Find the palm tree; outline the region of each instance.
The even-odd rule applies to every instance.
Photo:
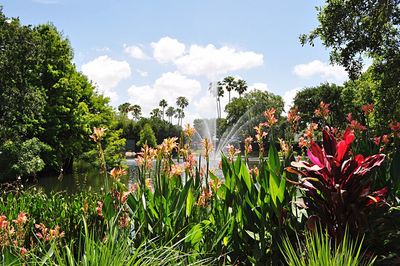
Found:
[[[139,105],[135,104],[130,106],[130,110],[128,111],[132,112],[133,117],[137,120],[139,119],[142,113],[141,108]]]
[[[224,98],[224,88],[222,82],[218,81],[217,84],[217,98],[218,96],[217,100],[219,104],[219,117],[220,119],[222,114],[221,107],[221,101],[220,101],[223,96]]]
[[[222,84],[219,80],[217,83],[211,82],[210,82],[209,86],[209,90],[212,95],[212,96],[216,98],[217,108],[217,114],[218,118],[221,118],[221,105],[220,98],[224,96],[224,89]]]
[[[182,120],[184,116],[185,115],[181,115],[184,113],[184,108],[186,108],[187,107],[189,103],[187,98],[182,96],[180,96],[179,98],[178,96],[176,103],[178,107],[180,107],[181,110],[180,115],[181,123],[182,125]]]
[[[236,85],[236,83],[235,78],[231,76],[226,76],[222,82],[223,85],[228,92],[229,98],[229,104],[231,100],[231,91],[235,89]]]
[[[169,121],[172,125],[172,117],[174,116],[175,112],[175,108],[171,106],[167,108],[166,113],[166,114],[169,119]]]
[[[183,110],[179,108],[178,108],[174,110],[176,111],[175,112],[174,117],[177,118],[177,125],[180,125],[180,118],[181,120]]]
[[[126,103],[128,102],[124,103],[118,106],[118,111],[125,116],[127,116],[128,112],[130,111],[130,107],[131,107],[130,103]]]
[[[246,91],[247,91],[247,87],[248,88],[247,84],[245,80],[240,79],[236,82],[236,86],[235,90],[238,92],[239,96],[240,98],[242,94]]]
[[[165,109],[168,105],[167,101],[164,99],[162,99],[159,103],[159,105],[162,109],[162,117],[164,121],[164,119]]]
[[[159,108],[155,108],[150,112],[150,116],[153,118],[161,118],[161,110]]]

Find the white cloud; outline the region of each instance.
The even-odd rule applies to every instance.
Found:
[[[128,90],[129,99],[131,103],[139,104],[142,108],[144,115],[148,115],[153,108],[157,108],[160,100],[165,98],[170,106],[176,106],[176,101],[177,97],[182,96],[186,97],[189,101],[189,105],[193,101],[194,97],[201,91],[201,84],[196,80],[187,78],[187,77],[177,72],[169,72],[162,74],[162,76],[156,80],[153,86],[145,85],[147,86],[131,86]]]
[[[217,109],[216,98],[208,94],[197,99],[193,102],[193,106],[197,116],[198,117],[194,117],[194,119],[199,118],[213,118],[217,117]]]
[[[111,58],[105,55],[98,57],[82,66],[82,72],[90,78],[97,86],[99,92],[104,93],[105,96],[110,97],[112,103],[118,99],[118,94],[112,89],[117,86],[120,81],[127,78],[131,76],[131,70],[129,64],[125,61],[118,61]]]
[[[147,77],[148,76],[148,72],[140,70],[141,69],[138,69],[136,70],[138,74],[142,77]]]
[[[301,90],[301,88],[294,88],[294,89],[287,91],[284,93],[283,98],[285,104],[284,107],[285,112],[287,113],[293,105],[293,101],[295,96],[296,96],[297,92]]]
[[[97,52],[109,52],[110,50],[110,48],[108,47],[97,47],[93,49]]]
[[[215,79],[218,75],[225,74],[230,71],[235,71],[243,69],[248,69],[263,65],[263,56],[264,55],[249,51],[237,51],[233,48],[226,46],[224,46],[218,49],[213,44],[209,44],[206,46],[192,45],[186,55],[178,58],[174,61],[179,71],[188,75],[195,75],[197,76],[202,75],[206,76],[210,79]]]
[[[169,37],[167,37],[169,36],[161,38],[158,42],[152,42],[151,45],[153,49],[153,55],[156,60],[161,63],[166,63],[174,60],[178,57],[184,54],[185,50],[185,45],[177,40]]]
[[[268,91],[268,92],[270,91],[266,83],[253,83],[253,84],[248,86],[248,91],[252,91],[258,89],[256,90],[266,91],[264,92]]]
[[[348,75],[343,66],[335,65],[330,65],[324,62],[317,60],[315,60],[308,63],[296,65],[293,72],[298,76],[302,78],[309,78],[315,76],[319,76],[327,81],[332,82],[342,83],[348,79]]]
[[[126,46],[124,43],[124,52],[130,55],[132,58],[144,60],[144,59],[148,59],[148,57],[142,50],[142,49],[137,46]]]

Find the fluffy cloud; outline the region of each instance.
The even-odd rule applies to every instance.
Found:
[[[255,89],[259,90],[264,91],[269,91],[268,87],[266,83],[253,83],[253,84],[248,86],[248,91],[257,90]]]
[[[128,46],[124,45],[124,52],[128,54],[133,58],[143,60],[148,58],[148,57],[142,50],[142,49],[137,46]]]
[[[293,105],[293,101],[295,96],[296,96],[297,92],[301,90],[300,88],[294,88],[294,89],[287,91],[284,93],[283,98],[285,104],[284,107],[285,112],[287,113]]]
[[[237,51],[233,48],[225,46],[218,49],[214,45],[210,44],[206,46],[192,45],[190,48],[188,53],[176,59],[174,62],[180,72],[189,75],[194,75],[198,76],[201,75],[206,76],[210,79],[214,79],[219,75],[225,74],[230,71],[236,71],[242,69],[248,69],[263,65],[263,55],[247,51]]]
[[[105,55],[96,58],[93,60],[83,65],[82,66],[82,72],[86,75],[96,84],[99,91],[111,99],[111,102],[115,102],[118,98],[117,93],[112,89],[117,86],[120,81],[127,78],[131,76],[131,70],[129,64],[125,61],[117,61]]]
[[[142,108],[144,115],[148,115],[153,108],[157,108],[160,100],[163,99],[167,100],[168,104],[175,107],[176,98],[180,96],[187,97],[190,103],[201,90],[201,84],[196,80],[187,78],[187,77],[177,72],[169,72],[164,74],[154,82],[153,86],[145,85],[147,86],[138,86],[132,85],[128,90],[129,99],[131,103],[139,104]]]
[[[348,74],[342,66],[334,65],[330,65],[324,62],[317,60],[315,60],[308,63],[296,65],[293,72],[298,76],[302,78],[309,78],[315,76],[319,76],[324,79],[330,82],[334,82],[341,83],[348,79]]]
[[[148,72],[140,70],[141,69],[138,69],[136,70],[138,74],[142,77],[147,77],[148,76]]]
[[[185,50],[185,45],[177,40],[169,37],[163,37],[157,42],[152,42],[151,45],[153,49],[153,55],[156,60],[161,63],[165,63],[170,62],[174,60],[178,57],[184,54]]]

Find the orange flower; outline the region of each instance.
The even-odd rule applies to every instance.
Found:
[[[186,124],[184,130],[184,134],[189,138],[191,138],[196,132],[195,128],[190,126],[190,124]]]
[[[365,116],[367,116],[371,113],[372,113],[374,109],[374,105],[372,102],[371,104],[367,104],[363,105],[362,106],[361,108]]]
[[[113,178],[115,180],[119,180],[120,177],[127,174],[127,171],[119,167],[116,167],[111,170],[110,174]]]
[[[289,146],[283,139],[279,138],[278,138],[280,145],[281,149],[285,156],[288,156],[289,154]]]
[[[94,127],[93,130],[93,134],[89,136],[91,137],[94,142],[97,142],[101,140],[104,136],[106,129],[107,128],[98,128]]]
[[[366,127],[357,121],[356,120],[352,120],[350,123],[350,128],[357,131],[365,131],[366,129]]]
[[[160,146],[159,148],[161,151],[165,156],[169,156],[172,152],[172,151],[178,147],[177,140],[179,139],[176,137],[171,137],[173,138],[168,138],[163,140],[163,142]]]
[[[171,177],[175,175],[177,176],[181,176],[182,175],[184,171],[182,167],[182,166],[174,164],[172,164],[171,167],[170,175]]]
[[[276,119],[275,114],[276,111],[275,108],[270,108],[264,112],[264,116],[266,117],[267,121],[264,123],[263,124],[264,126],[271,127],[275,124],[276,124],[278,120]]]
[[[290,109],[288,113],[287,119],[289,123],[294,124],[296,124],[299,120],[300,122],[301,117],[298,114],[298,108],[295,106],[291,108]]]
[[[235,156],[236,155],[240,153],[240,150],[236,149],[233,145],[227,145],[227,147],[226,147],[228,151],[228,157],[230,161],[233,161]]]
[[[246,156],[251,153],[253,149],[252,150],[252,146],[253,138],[249,136],[249,137],[246,138],[244,142],[245,144],[245,154]]]
[[[27,221],[27,217],[26,213],[22,212],[21,211],[18,215],[17,219],[12,221],[17,224],[19,226],[20,226],[26,223]]]
[[[210,153],[211,153],[213,149],[213,145],[208,138],[205,138],[203,141],[203,156],[207,158],[208,158]]]
[[[330,112],[329,108],[330,104],[327,104],[322,101],[321,101],[319,106],[314,112],[317,117],[326,118],[329,116]]]

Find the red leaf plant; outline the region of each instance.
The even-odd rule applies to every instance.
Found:
[[[337,142],[330,128],[326,127],[323,131],[323,147],[321,147],[313,141],[307,153],[310,162],[301,161],[291,163],[292,167],[288,167],[287,171],[298,175],[300,179],[298,182],[288,181],[299,187],[304,191],[304,202],[303,206],[307,208],[308,213],[314,222],[318,220],[322,226],[326,227],[330,235],[340,241],[344,235],[346,227],[353,233],[359,233],[367,222],[367,215],[371,209],[383,205],[387,191],[387,187],[371,193],[372,174],[372,170],[381,165],[385,158],[385,154],[376,154],[365,158],[361,154],[354,156],[350,150],[350,147],[355,138],[354,132],[347,128],[343,135],[342,139]],[[310,225],[309,220],[306,225]]]

